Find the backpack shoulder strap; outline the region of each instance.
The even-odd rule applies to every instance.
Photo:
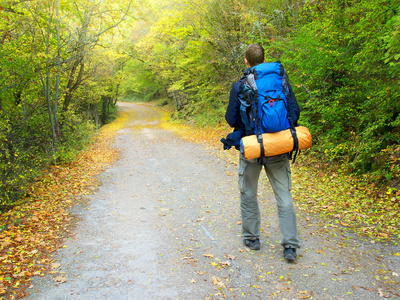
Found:
[[[287,100],[287,104],[286,108],[287,108],[291,134],[293,139],[293,149],[290,153],[289,155],[293,162],[294,164],[299,152],[299,144],[297,135],[295,127],[296,120],[294,119],[296,118],[293,107],[293,99],[291,99],[291,94],[290,96],[288,78],[286,71],[281,63],[278,61],[280,65],[280,74],[282,77],[282,89],[285,96]]]
[[[256,67],[255,67],[251,69],[250,68],[250,72],[246,77],[245,82],[250,88],[253,91],[254,95],[255,118],[255,121],[257,125],[257,130],[256,134],[257,140],[260,145],[260,157],[258,158],[258,162],[260,165],[265,164],[265,152],[261,130],[261,122],[259,113],[258,96],[258,89],[256,83],[257,78],[258,80],[258,76]]]

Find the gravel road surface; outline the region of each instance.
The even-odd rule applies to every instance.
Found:
[[[65,241],[65,245],[53,258],[59,265],[57,274],[51,274],[34,280],[27,299],[365,299],[400,298],[400,257],[395,254],[400,252],[398,247],[363,241],[349,234],[343,235],[330,228],[328,234],[317,219],[299,212],[298,218],[300,235],[303,245],[299,250],[297,263],[289,264],[282,259],[282,250],[279,245],[279,233],[275,201],[264,174],[260,182],[259,196],[262,215],[261,251],[251,251],[243,246],[240,232],[239,194],[237,184],[237,166],[226,162],[219,154],[220,150],[210,150],[204,145],[190,143],[159,127],[160,111],[149,105],[126,103],[119,103],[119,109],[129,113],[129,119],[124,128],[118,132],[115,144],[122,152],[121,158],[107,169],[100,177],[102,184],[96,194],[90,196],[87,204],[75,208],[75,214],[79,220],[72,235]]]

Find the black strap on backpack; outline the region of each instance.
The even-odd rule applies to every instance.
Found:
[[[265,152],[261,130],[261,122],[259,114],[258,99],[258,90],[255,81],[257,78],[257,74],[255,69],[252,69],[249,75],[248,74],[245,80],[247,85],[251,88],[254,93],[255,113],[255,119],[257,130],[256,134],[257,140],[260,145],[260,152],[261,150],[260,156],[257,161],[260,165],[264,165],[266,163],[265,160]]]
[[[292,105],[291,104],[291,98],[288,92],[289,89],[288,84],[287,75],[282,65],[281,66],[281,71],[283,78],[283,92],[287,100],[287,104],[284,105],[286,106],[288,113],[288,120],[289,118],[290,129],[292,136],[294,144],[293,148],[290,154],[290,159],[292,159],[292,162],[295,163],[295,161],[300,151],[299,150],[299,144],[296,132],[295,125],[295,116]]]
[[[243,80],[240,86],[241,94],[239,95],[240,107],[240,113],[241,119],[244,125],[245,130],[245,134],[248,135],[254,134],[254,93],[253,91],[246,82],[247,81]]]

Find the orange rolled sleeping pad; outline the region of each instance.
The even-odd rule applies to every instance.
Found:
[[[293,138],[289,128],[285,130],[274,133],[268,133],[262,134],[264,147],[265,157],[269,157],[291,152],[293,150],[294,144]],[[242,138],[241,145],[241,151],[243,152],[246,159],[258,158],[261,156],[261,152],[260,145],[257,139],[256,135],[250,135]],[[295,128],[297,137],[299,143],[298,150],[303,150],[312,147],[312,137],[309,130],[303,126],[299,126]]]

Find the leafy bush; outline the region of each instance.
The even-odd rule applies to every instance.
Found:
[[[61,163],[67,163],[71,161],[81,151],[90,144],[91,138],[95,132],[95,126],[92,122],[88,121],[84,121],[81,117],[72,112],[68,112],[63,115],[65,120],[62,125],[62,129],[63,137],[57,149],[56,156],[57,154],[57,161]]]
[[[304,4],[301,13],[301,27],[296,31],[295,44],[296,48],[283,48],[283,60],[290,62],[289,72],[302,108],[302,120],[310,129],[313,134],[315,144],[314,151],[320,154],[322,159],[346,165],[349,171],[362,173],[371,172],[379,174],[380,180],[385,180],[387,174],[381,160],[376,159],[385,155],[382,151],[400,143],[399,124],[400,104],[399,100],[398,69],[396,73],[399,48],[397,29],[399,25],[398,16],[394,16],[394,8],[386,1],[366,1],[354,3],[344,3],[337,1]]]
[[[29,184],[38,174],[41,168],[49,162],[49,156],[45,153],[49,151],[50,140],[47,133],[42,130],[42,125],[45,117],[39,112],[34,110],[30,115],[25,115],[24,119],[22,114],[18,114],[18,110],[11,109],[3,111],[0,115],[0,173],[0,211],[19,201],[25,190]]]

